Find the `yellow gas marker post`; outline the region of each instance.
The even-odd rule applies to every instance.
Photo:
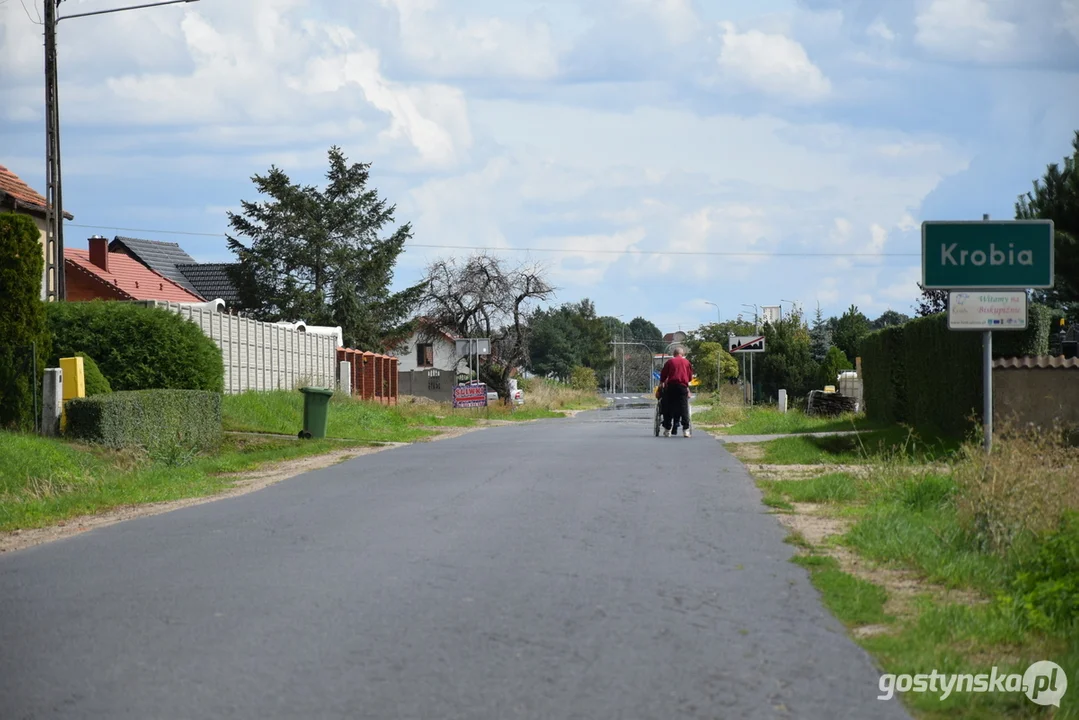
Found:
[[[84,364],[82,357],[60,358],[60,364],[62,372],[62,400],[64,404],[60,421],[61,434],[66,430],[66,401],[73,398],[85,398],[85,387]]]

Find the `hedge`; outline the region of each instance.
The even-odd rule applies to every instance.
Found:
[[[222,438],[222,418],[221,393],[196,390],[146,390],[142,391],[127,391],[70,400],[65,403],[67,422],[65,434],[72,438],[101,444],[114,448],[140,447],[150,449],[166,444],[176,444],[193,449],[206,449],[216,446]]]
[[[53,335],[53,356],[68,357],[82,351],[93,358],[114,391],[154,389],[188,389],[221,392],[224,386],[224,368],[220,349],[193,323],[172,311],[127,302],[94,300],[90,302],[49,303],[47,310],[49,325]]]
[[[895,325],[869,334],[861,341],[860,352],[862,360],[863,396],[867,417],[887,423],[902,423],[907,421],[906,396],[906,378],[903,362],[903,325]]]
[[[981,332],[948,331],[946,314],[941,314],[912,320],[904,325],[902,354],[905,383],[907,422],[916,428],[958,437],[967,434],[972,427],[971,416],[980,417],[982,404]]]
[[[1053,319],[1060,316],[1060,312],[1041,304],[1030,304],[1028,308],[1028,328],[1023,331],[994,332],[993,337],[993,357],[1015,357],[1048,355]]]
[[[980,332],[948,331],[946,314],[937,314],[872,333],[864,338],[860,347],[863,369],[863,389],[867,417],[885,422],[904,422],[923,430],[961,437],[972,429],[971,418],[981,419],[982,405],[982,337]],[[1028,329],[1024,331],[995,332],[993,336],[994,357],[1045,355],[1048,351],[1051,320],[1056,313],[1044,305],[1030,305]]]

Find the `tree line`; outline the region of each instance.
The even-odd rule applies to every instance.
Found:
[[[642,316],[625,323],[620,318],[600,315],[590,299],[543,308],[557,293],[539,264],[514,265],[489,253],[432,262],[421,281],[402,289],[392,290],[396,261],[413,233],[410,223],[396,224],[396,209],[370,185],[370,164],[351,163],[336,145],[328,151],[326,182],[322,188],[295,182],[278,167],[251,178],[260,200],[241,202],[241,212],[228,214],[228,245],[238,260],[229,270],[238,291],[241,310],[259,320],[302,319],[309,323],[342,327],[346,346],[387,351],[399,350],[414,332],[491,338],[493,353],[481,363],[480,378],[504,393],[512,372],[524,368],[538,375],[583,384],[627,373],[637,391],[647,387],[654,354],[666,350],[661,329]],[[797,312],[760,328],[769,351],[755,361],[754,378],[769,395],[781,386],[796,394],[833,382],[838,373],[853,366],[861,340],[871,331],[910,320],[907,315],[890,309],[872,321],[853,304],[840,316],[824,318],[819,308],[811,322]],[[1017,219],[1053,219],[1056,227],[1055,288],[1033,293],[1032,299],[1049,305],[1074,322],[1079,320],[1079,133],[1075,132],[1073,155],[1053,165],[1016,204]],[[727,336],[757,333],[755,323],[740,318],[730,322],[705,324],[690,333],[685,345],[704,386],[713,388],[742,374],[739,363],[727,353]],[[945,311],[946,293],[923,290],[914,311],[919,316]]]

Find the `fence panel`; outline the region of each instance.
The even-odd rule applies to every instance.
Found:
[[[293,389],[300,383],[337,388],[335,368],[337,356],[336,339],[331,336],[309,334],[272,324],[186,305],[161,301],[138,301],[140,305],[163,308],[177,313],[192,322],[220,348],[225,371],[225,392],[231,394],[252,390]]]

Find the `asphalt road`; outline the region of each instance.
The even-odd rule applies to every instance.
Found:
[[[656,439],[652,435],[650,409],[596,411],[567,419],[483,430],[451,440],[386,450],[249,494],[99,529],[76,537],[0,556],[0,719],[189,720],[204,718],[426,720],[760,718],[906,718],[897,701],[877,701],[878,670],[823,608],[803,569],[787,561],[793,552],[741,465],[711,437]]]

